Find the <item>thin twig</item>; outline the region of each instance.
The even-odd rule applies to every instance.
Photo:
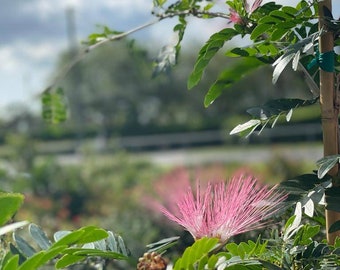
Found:
[[[148,27],[158,22],[163,19],[162,18],[158,18],[158,19],[144,24],[127,31],[119,34],[108,37],[95,44],[91,45],[87,47],[76,55],[73,59],[62,68],[59,74],[55,77],[50,85],[45,89],[43,93],[44,93],[52,89],[61,79],[65,77],[70,70],[80,61],[84,58],[84,56],[90,52],[94,49],[101,46],[106,43],[109,42],[121,39],[129,35]]]
[[[101,46],[106,43],[121,39],[126,37],[145,28],[149,27],[165,19],[170,18],[177,16],[181,16],[186,15],[184,16],[192,15],[197,17],[208,16],[212,18],[220,17],[221,18],[229,19],[229,16],[226,14],[218,12],[213,12],[201,11],[194,9],[182,11],[177,12],[173,12],[158,14],[156,14],[157,19],[143,24],[125,32],[119,34],[113,35],[107,38],[104,38],[98,42],[94,44],[87,47],[76,55],[71,62],[65,65],[53,80],[52,83],[42,92],[44,93],[51,90],[61,79],[65,77],[70,70],[80,61],[84,58],[84,56],[93,50]]]

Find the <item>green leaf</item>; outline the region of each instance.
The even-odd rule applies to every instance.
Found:
[[[289,53],[291,54],[281,56],[273,65],[274,66],[275,66],[273,73],[272,83],[275,84],[277,81],[279,77],[284,69],[293,58],[294,58],[295,54],[296,53]]]
[[[40,262],[44,255],[44,251],[40,251],[33,256],[28,259],[22,264],[21,264],[17,270],[29,270],[36,269],[40,266]]]
[[[270,24],[258,24],[254,29],[251,34],[251,37],[250,37],[252,40],[256,40],[260,35],[264,34],[267,30],[271,28],[273,26]]]
[[[71,232],[70,232],[62,237],[63,238],[57,239],[55,236],[56,242],[51,246],[54,247],[68,245],[72,245],[77,243],[82,236],[84,235],[84,231],[80,230],[75,231]],[[55,235],[56,237],[56,234]]]
[[[64,268],[68,266],[76,263],[85,259],[87,257],[81,256],[80,256],[65,254],[67,255],[62,256],[56,263],[55,265],[56,269]]]
[[[35,241],[41,249],[46,250],[51,246],[51,241],[47,238],[46,234],[40,227],[35,224],[30,224],[29,229],[29,230],[31,236]]]
[[[273,128],[281,115],[286,115],[286,122],[290,121],[293,113],[293,109],[300,107],[304,107],[309,106],[314,104],[318,100],[317,98],[312,100],[292,99],[282,99],[272,100],[261,106],[251,108],[246,111],[254,118],[243,124],[236,126],[230,133],[231,135],[239,133],[242,136],[249,136],[256,128],[262,124],[262,128],[259,133],[261,132],[266,125],[270,122],[272,122],[271,128]]]
[[[205,69],[212,58],[223,46],[226,41],[231,40],[234,36],[239,35],[237,31],[231,28],[226,28],[219,32],[212,35],[206,43],[201,49],[199,53],[193,70],[188,79],[187,87],[190,89],[197,85],[201,79],[202,76]]]
[[[316,235],[320,232],[320,226],[318,225],[312,226],[308,224],[306,224],[303,228],[302,234],[301,241],[300,243],[305,244],[305,245],[309,243],[306,241],[310,240]]]
[[[217,244],[219,240],[215,238],[203,238],[198,240],[194,243],[194,244],[186,249],[183,254],[182,257],[177,260],[174,267],[174,270],[190,269],[194,269],[194,265],[199,264],[202,259],[206,262],[206,257],[211,250],[216,247]]]
[[[97,241],[107,238],[109,235],[105,229],[99,228],[95,226],[88,226],[78,229],[85,232],[84,233],[81,238],[77,241],[77,244],[83,244]]]
[[[92,256],[97,257],[105,258],[109,259],[126,260],[128,259],[128,256],[126,256],[123,254],[115,252],[99,250],[97,249],[74,248],[68,248],[63,251],[64,254],[79,256],[88,257]]]
[[[85,244],[88,243],[98,241],[102,239],[107,238],[109,235],[106,231],[100,228],[93,226],[87,226],[72,232],[64,231],[57,232],[55,235],[56,242],[52,245],[53,247],[61,245]]]
[[[277,81],[280,75],[284,69],[288,64],[295,56],[299,51],[303,51],[306,45],[307,45],[314,42],[320,34],[320,32],[316,32],[309,36],[289,46],[285,49],[285,53],[282,55],[273,63],[274,69],[272,80],[272,81],[274,85]]]
[[[339,220],[335,222],[334,222],[330,227],[328,231],[329,233],[333,233],[340,230],[340,220]]]
[[[42,95],[42,113],[43,119],[49,123],[56,124],[63,122],[67,119],[67,105],[66,98],[64,92],[62,88],[58,88],[54,90],[50,89],[45,90],[43,94]]]
[[[60,246],[46,250],[41,251],[35,254],[31,257],[26,260],[18,269],[19,270],[26,270],[37,269],[42,266],[49,262],[50,260],[54,259],[57,255],[61,254],[61,252],[67,248],[66,244],[65,246]]]
[[[225,89],[226,90],[235,83],[241,79],[247,74],[254,70],[263,65],[263,62],[254,57],[247,57],[241,59],[234,65],[230,68],[223,71],[219,76],[217,80],[213,83],[205,97],[204,102],[205,107],[207,107],[213,103],[222,93]]]
[[[24,239],[20,236],[15,233],[14,232],[13,237],[15,241],[17,246],[22,253],[27,257],[29,257],[33,256],[36,252],[34,248],[28,243],[27,243],[25,239]]]
[[[226,248],[232,255],[237,256],[238,256],[238,245],[235,243],[234,242],[226,244]]]
[[[332,188],[327,188],[325,192],[326,205],[326,209],[329,210],[333,211],[340,212],[340,188],[338,187],[330,187]]]
[[[0,210],[1,208],[0,215],[0,226],[11,220],[12,216],[15,214],[22,204],[24,199],[24,195],[17,193],[10,193],[0,192]]]
[[[247,123],[237,125],[233,130],[229,133],[230,135],[239,134],[242,136],[246,136],[246,137],[253,133],[257,127],[261,125],[261,121],[259,120],[253,119],[246,122]]]
[[[266,268],[264,269],[273,270],[282,270],[284,269],[270,262],[262,260],[259,260],[261,264]]]
[[[13,256],[7,260],[6,264],[3,266],[2,270],[14,270],[18,268],[19,259],[19,255],[15,255]]]

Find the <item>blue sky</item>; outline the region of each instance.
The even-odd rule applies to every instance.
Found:
[[[47,85],[48,79],[54,68],[60,52],[66,49],[68,45],[66,30],[66,9],[73,8],[75,13],[75,20],[78,40],[83,40],[91,33],[97,31],[96,24],[107,25],[112,28],[123,31],[130,29],[153,18],[150,12],[152,7],[152,0],[53,0],[2,0],[0,12],[0,63],[0,72],[1,90],[0,107],[1,119],[9,104],[20,102],[26,104],[39,104],[37,96]],[[171,31],[174,21],[168,20],[144,30],[133,37],[137,39],[144,37],[149,37],[154,47],[161,47],[172,41],[172,35]],[[202,43],[215,31],[223,27],[224,21],[201,22],[196,20],[190,24],[187,40],[194,39]],[[334,14],[340,13],[340,1],[333,1]],[[283,0],[278,2],[295,5],[298,0]],[[226,8],[223,0],[216,0],[221,9]]]

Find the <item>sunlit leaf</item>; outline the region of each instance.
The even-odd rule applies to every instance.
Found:
[[[0,215],[0,226],[11,220],[12,216],[15,214],[22,204],[24,199],[24,195],[17,193],[10,193],[0,192],[0,210],[1,208]]]
[[[231,135],[238,134],[247,134],[248,137],[260,124],[261,126],[261,121],[259,120],[253,119],[246,122],[247,123],[237,125],[229,134]]]
[[[340,155],[330,155],[332,156],[327,156],[318,160],[316,164],[317,164],[318,168],[318,176],[319,178],[323,178],[340,160]]]
[[[199,263],[202,259],[206,258],[207,254],[217,245],[218,241],[218,239],[214,238],[203,238],[198,240],[193,244],[193,245],[187,248],[186,249],[183,254],[182,257],[177,260],[174,267],[174,270],[190,269],[194,269],[194,265]]]
[[[14,270],[18,268],[19,259],[19,255],[15,255],[8,259],[8,261],[2,266],[2,270]]]

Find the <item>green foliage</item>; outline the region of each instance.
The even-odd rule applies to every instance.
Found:
[[[56,124],[60,123],[66,120],[67,118],[67,104],[64,92],[62,88],[59,88],[55,89],[46,89],[42,95],[42,103],[43,107],[42,112],[43,119],[49,123]]]
[[[263,63],[255,58],[246,58],[239,61],[229,69],[224,70],[219,76],[217,80],[212,84],[205,97],[204,101],[204,105],[207,107],[213,103],[222,93],[223,91],[227,89],[242,78],[248,73],[252,71],[262,65]]]
[[[325,177],[321,179],[315,174],[305,174],[293,178],[293,179],[286,180],[280,183],[280,186],[289,193],[288,200],[296,204],[296,210],[304,209],[304,213],[309,216],[313,218],[315,207],[315,205],[321,204],[320,205],[324,204],[324,197],[331,184],[332,179],[329,177]],[[337,203],[335,202],[329,202],[332,206],[336,207]]]
[[[204,269],[206,263],[207,265],[209,257],[209,252],[211,252],[216,246],[218,242],[218,239],[212,238],[203,238],[198,240],[194,242],[194,244],[186,249],[181,258],[176,261],[174,268],[174,270],[191,269]]]
[[[246,111],[254,118],[245,123],[240,124],[233,129],[230,133],[231,135],[235,134],[239,134],[247,137],[251,135],[259,126],[262,126],[260,132],[271,122],[271,128],[273,128],[281,116],[285,115],[287,123],[289,122],[293,114],[293,110],[302,107],[311,106],[317,102],[318,98],[309,100],[295,99],[284,99],[272,100],[268,102],[262,106],[250,108]]]
[[[92,45],[96,44],[104,39],[108,39],[111,38],[111,37],[122,33],[122,32],[110,29],[108,26],[102,26],[102,32],[93,33],[88,36],[88,41],[87,39],[86,44]]]
[[[314,89],[318,84],[317,67],[330,72],[334,72],[334,64],[339,65],[339,56],[331,52],[320,54],[317,48],[318,40],[326,29],[318,29],[317,22],[319,1],[300,1],[296,7],[277,5],[271,2],[260,6],[262,1],[255,1],[251,7],[247,1],[234,0],[225,2],[231,7],[230,14],[226,14],[212,11],[214,5],[211,1],[191,0],[177,1],[167,6],[168,0],[156,0],[152,2],[159,20],[178,16],[179,22],[174,29],[178,36],[178,41],[172,46],[168,46],[163,49],[155,66],[154,75],[169,68],[176,63],[187,24],[186,18],[190,15],[202,18],[222,17],[234,23],[233,28],[226,28],[213,35],[201,49],[187,84],[189,90],[200,82],[211,60],[224,45],[235,37],[250,37],[252,44],[243,48],[229,48],[225,56],[242,57],[232,68],[223,71],[209,89],[203,102],[206,108],[221,96],[222,92],[241,80],[244,75],[265,64],[273,64],[272,83],[277,83],[284,70],[291,63],[293,71],[300,69]],[[324,158],[318,161],[318,174],[302,175],[282,183],[281,187],[288,192],[287,206],[295,205],[294,215],[288,219],[280,236],[277,229],[272,231],[272,237],[263,242],[260,237],[256,242],[228,243],[224,248],[216,238],[205,238],[197,240],[193,245],[188,247],[176,262],[174,269],[263,269],[335,269],[339,268],[340,240],[336,239],[334,245],[329,245],[322,241],[315,240],[320,235],[320,226],[313,224],[321,219],[314,216],[317,211],[317,205],[326,203],[326,210],[339,211],[340,189],[333,184],[340,180],[330,178],[327,174],[340,160],[337,155]],[[112,233],[94,226],[86,226],[74,231],[60,231],[54,234],[54,242],[50,241],[43,230],[35,225],[30,225],[29,232],[39,251],[28,241],[15,232],[13,236],[14,243],[9,244],[9,250],[2,260],[1,269],[36,269],[54,259],[56,268],[63,268],[90,258],[124,260],[128,260],[129,253],[122,238]],[[273,128],[280,117],[284,115],[289,122],[294,109],[316,103],[319,93],[313,89],[311,99],[278,99],[248,110],[253,119],[236,127],[230,134],[249,135],[262,125],[261,131],[269,122]],[[67,117],[65,96],[61,88],[47,88],[42,97],[44,119],[52,123],[63,122]],[[132,30],[125,33],[115,32],[104,26],[104,32],[90,35],[86,52],[108,41],[112,41],[136,31]],[[118,103],[126,107],[137,108],[136,103],[146,102],[135,97],[136,93],[127,86],[124,90],[123,98],[118,95]],[[0,197],[0,203],[8,203],[12,206],[0,218],[0,225],[6,223],[21,204],[22,198],[9,199]],[[171,246],[178,238],[169,238],[147,246],[153,250],[164,251]],[[330,11],[325,7],[326,21],[335,34],[339,34],[339,22],[334,19]],[[136,175],[128,175],[128,182],[118,184],[119,192],[134,186]],[[114,121],[124,126],[132,116],[127,114],[121,115],[114,113]],[[3,228],[2,234],[14,229],[26,223],[15,223]],[[329,228],[329,232],[337,232],[340,228],[340,223],[336,222]],[[107,97],[103,95],[110,112],[115,107]],[[77,112],[86,102],[85,98],[76,104]],[[130,124],[134,127],[138,122],[136,112]],[[149,89],[142,78],[138,87]],[[122,74],[127,73],[131,77],[131,68],[122,69]],[[302,225],[303,218],[308,218],[313,222]],[[75,82],[78,83],[78,78],[84,76],[78,70]],[[123,192],[116,196],[125,198],[127,194]],[[178,99],[173,107],[178,111]],[[101,196],[109,194],[102,191]],[[105,190],[106,186],[97,185]],[[109,120],[103,116],[103,122]],[[135,75],[139,78],[139,71]]]
[[[56,269],[60,269],[76,263],[82,262],[91,258],[97,258],[98,261],[107,259],[114,260],[129,260],[129,253],[121,237],[110,232],[94,226],[86,226],[74,231],[60,231],[55,233],[53,242],[48,239],[45,232],[38,225],[32,224],[28,227],[31,238],[41,250],[37,251],[23,238],[19,236],[15,231],[14,235],[14,244],[2,262],[1,270],[9,269],[28,270],[37,269],[42,266],[51,263],[55,264]]]

